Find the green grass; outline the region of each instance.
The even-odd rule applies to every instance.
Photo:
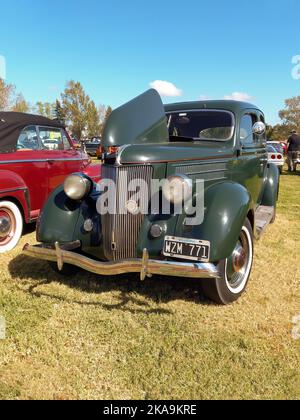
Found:
[[[51,272],[46,263],[29,259],[20,253],[25,242],[35,243],[35,233],[28,232],[17,249],[9,255],[1,256],[0,277],[0,315],[4,315],[7,323],[7,339],[0,342],[0,399],[7,399],[176,399],[276,399],[300,399],[300,342],[292,340],[292,318],[300,313],[300,275],[299,268],[300,244],[300,177],[284,175],[282,182],[277,222],[269,228],[262,241],[256,244],[254,268],[247,292],[240,301],[230,307],[218,307],[204,300],[198,282],[179,279],[152,278],[141,284],[136,276],[126,276],[103,279],[82,271],[70,280]]]

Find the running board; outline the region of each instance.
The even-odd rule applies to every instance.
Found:
[[[259,206],[255,214],[256,235],[258,239],[263,235],[266,229],[271,222],[274,216],[275,211],[274,207],[263,206]]]

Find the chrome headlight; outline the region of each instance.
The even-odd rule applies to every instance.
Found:
[[[88,178],[82,174],[72,174],[65,179],[64,186],[64,191],[67,196],[71,199],[76,201],[81,200],[87,196],[90,193],[92,185],[92,181]]]
[[[163,187],[163,194],[165,199],[170,202],[176,205],[180,204],[185,201],[190,199],[193,194],[193,182],[190,178],[185,175],[177,174],[179,175],[174,175],[169,177]]]

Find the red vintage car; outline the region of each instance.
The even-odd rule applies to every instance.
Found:
[[[44,204],[50,193],[63,182],[66,176],[75,172],[83,172],[97,182],[100,178],[101,165],[91,165],[91,159],[81,150],[76,150],[67,131],[62,123],[39,116],[9,112],[0,112],[0,253],[12,250],[17,244],[22,234],[24,223],[31,223],[37,220]]]

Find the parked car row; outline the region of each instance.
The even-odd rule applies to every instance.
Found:
[[[36,221],[46,200],[55,188],[64,182],[66,176],[75,172],[82,172],[95,182],[99,181],[101,165],[91,165],[91,161],[87,154],[75,148],[69,134],[61,123],[43,117],[21,113],[1,112],[0,117],[0,254],[14,248],[21,237],[24,223],[28,224]]]
[[[94,157],[96,157],[98,148],[101,146],[101,139],[99,138],[96,138],[83,142],[84,148],[89,156]]]

